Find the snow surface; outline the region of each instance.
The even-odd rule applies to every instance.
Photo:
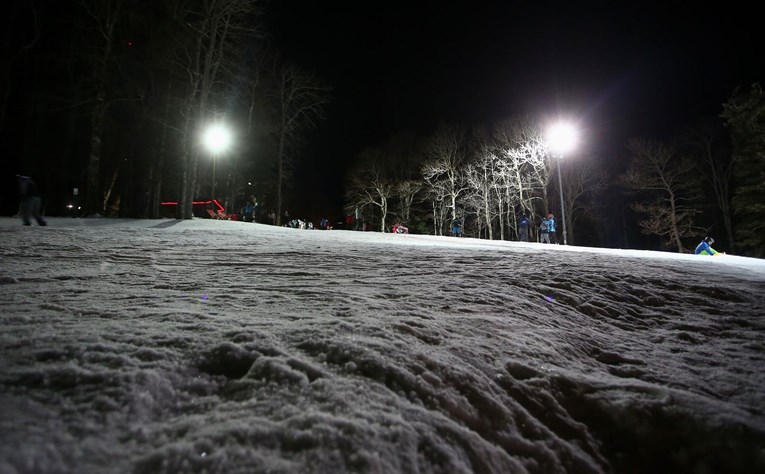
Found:
[[[248,223],[204,220],[49,219],[49,227],[22,227],[18,219],[0,218],[0,282],[4,298],[0,322],[0,473],[346,473],[765,472],[765,260],[732,256],[713,257],[415,235],[289,229]]]

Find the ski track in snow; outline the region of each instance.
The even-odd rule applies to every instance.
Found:
[[[503,472],[651,472],[660,466],[688,472],[706,469],[742,472],[765,467],[765,266],[750,258],[741,266],[701,257],[651,258],[594,249],[583,251],[533,244],[340,231],[306,231],[235,222],[53,219],[49,228],[21,228],[15,219],[0,219],[0,286],[4,295],[0,344],[0,472]]]

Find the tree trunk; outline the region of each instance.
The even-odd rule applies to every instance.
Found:
[[[108,17],[95,17],[96,21],[100,23],[101,31],[105,37],[105,42],[100,60],[96,65],[94,77],[95,85],[95,103],[91,112],[91,133],[88,165],[85,216],[93,215],[105,209],[99,208],[102,201],[100,173],[100,167],[102,155],[103,123],[107,107],[106,100],[106,88],[108,69],[108,64],[111,58],[115,27],[120,14],[121,2],[115,1],[113,10],[109,10]]]
[[[275,217],[277,226],[282,225],[282,196],[283,178],[284,156],[284,152],[285,132],[283,126],[279,136],[279,141],[277,155],[277,192],[276,213]]]
[[[96,103],[91,113],[91,129],[90,148],[88,164],[85,211],[85,216],[92,216],[103,211],[103,207],[101,207],[100,172],[100,165],[102,153],[102,142],[103,120],[105,112],[104,101],[105,92],[102,90],[97,94]]]

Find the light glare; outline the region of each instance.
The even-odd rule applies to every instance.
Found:
[[[231,140],[229,131],[224,127],[220,125],[213,125],[207,129],[204,135],[204,145],[213,153],[219,153],[227,148]]]
[[[577,139],[576,131],[572,125],[565,123],[560,123],[551,127],[548,133],[548,146],[554,153],[561,154],[567,153],[575,147]]]

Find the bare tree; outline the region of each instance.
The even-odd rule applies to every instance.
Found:
[[[662,245],[668,248],[675,247],[678,252],[685,252],[682,238],[697,235],[699,231],[693,224],[694,216],[698,211],[689,206],[696,197],[697,189],[693,172],[695,167],[692,161],[679,156],[670,148],[658,142],[639,139],[633,139],[627,144],[632,157],[628,170],[621,178],[621,184],[639,196],[639,200],[631,204],[632,209],[647,216],[639,223],[644,234],[658,235],[662,240]]]
[[[397,133],[386,141],[381,150],[385,155],[385,165],[387,174],[394,183],[392,199],[389,209],[404,223],[410,223],[412,206],[421,202],[423,197],[421,192],[425,186],[420,174],[420,166],[424,159],[424,155],[421,141],[412,133]]]
[[[387,175],[385,163],[385,154],[378,148],[363,150],[358,161],[350,172],[350,180],[346,194],[346,201],[360,207],[371,205],[377,207],[380,212],[380,231],[385,233],[389,201],[394,192],[395,184]]]
[[[463,166],[467,159],[467,143],[465,130],[459,126],[449,126],[441,124],[435,134],[427,143],[425,147],[426,162],[422,166],[421,172],[426,182],[433,192],[439,192],[435,197],[434,203],[440,202],[450,210],[452,220],[457,219],[457,201],[466,188]],[[439,219],[434,222],[435,231],[438,236],[443,232],[443,222],[437,214],[433,215]]]
[[[422,180],[407,179],[409,180],[397,181],[392,191],[392,195],[397,203],[396,213],[403,222],[410,222],[411,210],[413,205],[417,200],[421,192],[425,188],[425,184]]]
[[[722,137],[720,131],[710,127],[706,127],[699,129],[687,129],[684,143],[690,150],[694,157],[698,157],[699,175],[708,180],[714,193],[716,202],[720,210],[729,244],[732,249],[735,245],[732,222],[731,197],[730,185],[732,177],[733,161],[725,148],[721,146]]]
[[[198,2],[186,2],[182,0],[176,0],[172,8],[174,17],[181,33],[178,44],[177,62],[187,77],[185,100],[182,113],[184,119],[181,127],[184,146],[182,159],[180,213],[179,218],[190,219],[193,215],[192,199],[197,188],[197,169],[201,153],[200,142],[203,127],[213,119],[210,107],[211,95],[221,79],[218,74],[234,53],[233,48],[241,37],[252,35],[255,30],[253,16],[259,13],[256,0],[202,0]]]
[[[550,179],[550,169],[541,125],[538,120],[525,116],[519,116],[497,123],[492,132],[498,156],[502,161],[501,178],[505,184],[501,188],[505,194],[504,199],[505,205],[502,210],[500,230],[504,240],[504,225],[509,224],[514,225],[516,220],[515,209],[518,206],[533,213],[534,209],[540,208],[543,213],[546,206],[537,204],[540,200],[546,204],[545,191]]]
[[[760,258],[765,257],[765,207],[762,202],[765,192],[765,138],[765,94],[760,83],[755,83],[746,89],[737,87],[730,98],[723,105],[723,112],[721,116],[730,133],[733,160],[732,179],[735,184],[731,198],[731,205],[734,215],[738,217],[734,229],[736,240],[736,248],[745,255]]]
[[[500,179],[502,175],[500,168],[503,164],[486,144],[480,146],[477,158],[474,162],[467,165],[465,173],[467,185],[470,189],[470,193],[476,210],[486,228],[487,239],[493,240],[493,229],[492,222],[496,216],[503,216],[504,200],[503,181]],[[504,226],[500,226],[501,232]],[[493,212],[497,209],[498,213]],[[479,226],[479,235],[481,230]]]
[[[274,66],[275,54],[268,43],[253,42],[243,49],[237,63],[246,65],[231,72],[238,86],[232,88],[230,96],[247,107],[242,112],[245,124],[241,134],[241,143],[235,148],[236,154],[232,162],[238,162],[237,171],[230,173],[227,198],[233,208],[237,208],[246,202],[256,198],[254,179],[258,161],[263,162],[262,156],[256,156],[258,137],[272,134],[272,121],[268,115],[270,109],[267,102],[268,88],[267,74]],[[247,177],[247,191],[239,195],[244,184],[243,176]],[[267,178],[264,172],[258,184],[263,184]]]
[[[155,152],[155,157],[149,170],[150,196],[149,211],[148,213],[151,218],[160,218],[160,199],[164,178],[162,171],[168,151],[167,148],[169,139],[168,138],[170,127],[167,126],[171,114],[170,109],[172,101],[172,81],[168,79],[164,96],[160,96],[160,100],[163,104],[160,134],[157,146]]]
[[[121,16],[122,0],[78,0],[78,3],[94,21],[96,29],[102,43],[94,62],[94,78],[93,103],[90,114],[91,124],[90,147],[87,170],[87,180],[85,204],[85,215],[91,215],[104,211],[103,206],[100,175],[104,119],[108,105],[107,98],[107,85],[109,64],[112,60],[116,29],[117,23]]]
[[[567,210],[566,214],[567,238],[569,244],[573,245],[575,241],[575,222],[586,219],[596,220],[599,203],[598,197],[607,187],[608,178],[605,172],[598,169],[597,163],[591,159],[582,159],[581,154],[578,160],[571,156],[562,167],[562,173],[564,204]]]
[[[285,175],[291,160],[298,151],[303,132],[307,129],[315,128],[319,120],[324,118],[324,109],[330,98],[329,93],[332,89],[328,86],[323,84],[316,76],[303,71],[295,65],[284,65],[275,69],[274,87],[274,94],[277,104],[277,171],[276,184],[277,188],[276,211],[276,224],[281,225],[281,211],[283,203],[283,191],[285,184]]]

